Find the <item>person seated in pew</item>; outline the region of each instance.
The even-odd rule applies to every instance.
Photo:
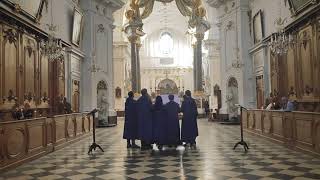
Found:
[[[169,95],[169,101],[165,106],[167,114],[167,145],[172,145],[176,146],[181,144],[180,137],[180,133],[179,116],[180,108],[179,104],[174,101],[174,95]]]
[[[137,103],[135,99],[134,101],[134,94],[131,90],[128,94],[128,98],[126,99],[125,106],[125,122],[124,126],[123,139],[126,139],[127,141],[127,148],[140,148],[140,147],[136,145],[135,140],[138,139],[138,131],[137,112]],[[131,140],[131,144],[130,142]]]
[[[163,104],[162,97],[157,95],[155,103],[153,106],[152,110],[153,128],[153,140],[156,145],[157,145],[159,150],[162,150],[162,146],[167,144],[167,115],[166,110]]]
[[[294,105],[290,100],[289,101],[287,97],[282,97],[281,100],[281,109],[282,111],[286,111],[289,112],[294,111]]]

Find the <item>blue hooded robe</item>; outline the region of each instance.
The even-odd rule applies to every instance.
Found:
[[[180,112],[180,108],[178,103],[177,103],[172,100],[165,105],[167,113],[167,131],[168,145],[176,145],[180,143],[180,132],[179,117],[178,113]]]
[[[143,141],[148,144],[152,143],[153,138],[152,129],[152,103],[150,99],[147,95],[143,95],[138,99],[137,103],[138,121],[138,136],[141,141]]]
[[[198,113],[197,111],[197,107],[196,103],[194,99],[190,97],[186,97],[184,101],[182,103],[181,110],[183,114],[182,124],[181,131],[181,139],[183,142],[190,143],[194,143],[197,136],[198,136],[197,117]]]
[[[167,120],[165,108],[163,104],[161,96],[157,96],[156,101],[153,107],[153,139],[155,144],[162,145],[167,144]]]
[[[125,121],[124,128],[123,139],[130,139],[130,140],[134,139],[138,139],[138,128],[137,109],[137,104],[136,100],[133,99],[133,97],[129,97],[126,99],[125,106]]]

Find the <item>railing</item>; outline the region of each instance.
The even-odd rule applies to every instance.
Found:
[[[245,131],[257,134],[271,139],[282,143],[291,148],[295,148],[314,153],[320,155],[320,113],[301,112],[297,111],[291,112],[276,111],[256,110],[249,110],[247,111],[243,111],[243,126]]]
[[[75,141],[80,139],[81,136],[87,134],[92,131],[92,118],[85,115],[88,113],[76,113],[72,114],[59,115],[47,118],[45,117],[32,119],[0,122],[0,172],[8,168],[14,167],[31,159],[36,158],[51,152]]]

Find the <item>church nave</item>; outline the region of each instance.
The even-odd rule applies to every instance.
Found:
[[[258,179],[262,178],[269,179],[320,179],[320,159],[306,154],[288,149],[280,145],[271,142],[245,133],[245,141],[248,142],[250,149],[246,154],[240,145],[236,150],[232,149],[234,145],[239,139],[239,126],[235,126],[221,125],[217,123],[208,122],[204,119],[198,119],[200,137],[197,138],[197,149],[188,149],[184,150],[166,149],[161,152],[157,150],[151,151],[142,151],[139,149],[126,149],[126,142],[122,139],[123,127],[123,121],[120,120],[118,126],[110,128],[97,129],[97,143],[101,145],[105,152],[101,152],[98,148],[92,155],[87,155],[88,147],[91,144],[92,136],[83,139],[76,143],[31,162],[25,164],[11,171],[1,174],[0,180],[19,179],[72,179],[76,180],[85,179],[112,179],[116,180],[127,179],[199,179],[212,180],[219,179]]]

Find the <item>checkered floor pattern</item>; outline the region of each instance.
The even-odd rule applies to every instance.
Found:
[[[111,128],[98,129],[97,143],[101,145],[105,152],[101,152],[98,150],[91,155],[87,155],[88,147],[91,143],[91,138],[86,138],[61,150],[55,152],[0,175],[0,180],[9,179],[20,179],[24,180],[31,179],[51,180],[56,179],[72,179],[76,180],[87,179],[95,179],[99,180],[108,179],[120,180],[125,179],[150,179],[154,180],[169,179],[205,179],[203,180],[227,179],[320,179],[320,159],[300,152],[293,151],[282,146],[245,133],[245,140],[248,142],[250,149],[248,153],[244,153],[243,148],[239,147],[235,150],[232,149],[234,144],[239,140],[239,126],[228,126],[215,123],[211,123],[201,118],[199,121],[199,129],[200,135],[197,141],[197,149],[193,149],[180,147],[177,150],[168,148],[161,152],[156,149],[152,151],[141,151],[138,149],[126,149],[126,141],[122,140],[123,121],[121,119],[118,126]]]

